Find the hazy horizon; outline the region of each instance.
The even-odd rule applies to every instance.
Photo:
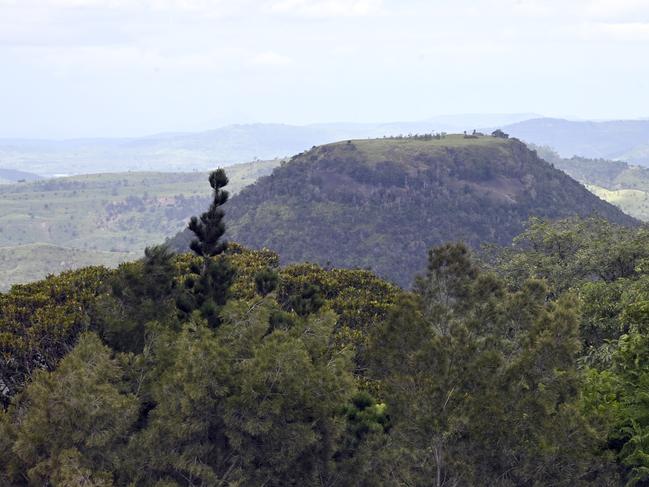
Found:
[[[646,95],[649,66],[642,62],[649,43],[649,3],[636,0],[579,0],[566,4],[557,0],[461,0],[452,4],[419,0],[247,0],[232,2],[217,0],[0,0],[0,60],[3,66],[0,95],[0,138],[36,138],[129,137],[168,132],[202,131],[236,123],[283,123],[293,125],[342,122],[381,123],[424,120],[439,114],[539,113],[549,117],[589,119],[637,119],[649,116]]]
[[[159,136],[180,135],[208,132],[238,126],[252,126],[269,125],[295,127],[307,127],[356,125],[361,126],[366,125],[371,126],[428,123],[441,119],[451,120],[457,118],[457,122],[450,121],[445,124],[440,124],[434,131],[451,131],[451,133],[460,133],[464,130],[493,128],[498,126],[512,124],[522,121],[538,119],[553,119],[574,122],[591,122],[596,123],[634,121],[648,121],[649,117],[624,118],[618,117],[595,119],[590,119],[574,116],[547,116],[543,114],[507,113],[458,113],[454,114],[442,114],[416,120],[402,120],[352,121],[339,120],[320,122],[298,123],[289,123],[281,121],[258,121],[223,123],[218,125],[186,130],[167,130],[156,132],[148,132],[112,135],[98,134],[93,135],[26,137],[21,136],[5,137],[0,134],[0,141],[7,141],[12,140],[61,142],[78,140],[125,139],[140,139]],[[499,117],[513,117],[512,121],[481,124],[471,122],[480,117],[495,119]],[[384,135],[397,135],[394,133],[387,133]],[[464,126],[461,120],[466,120]]]
[[[440,123],[439,131],[444,130],[450,125],[457,124],[457,129],[461,132],[460,128],[464,121],[469,124],[461,130],[466,130],[474,128],[481,129],[499,125],[498,119],[506,120],[503,124],[512,123],[539,118],[552,118],[541,114],[527,113],[458,113],[454,114],[440,114],[416,120],[388,120],[366,121],[355,121],[337,120],[321,122],[316,121],[307,123],[289,123],[282,121],[257,121],[225,123],[213,126],[191,130],[170,130],[158,132],[152,132],[136,133],[125,135],[106,136],[101,134],[80,136],[60,137],[3,137],[0,133],[0,140],[32,140],[55,141],[68,141],[79,139],[143,138],[179,134],[188,134],[206,132],[237,126],[271,125],[297,127],[307,127],[356,125],[360,126],[367,125],[390,125],[426,123],[446,120],[445,125]],[[587,120],[576,117],[555,117],[573,121],[603,121],[622,120],[618,119]],[[478,123],[482,117],[490,123],[482,124]]]

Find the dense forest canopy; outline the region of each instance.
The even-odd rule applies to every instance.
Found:
[[[281,267],[278,255],[268,250],[252,250],[223,240],[228,214],[227,178],[222,170],[211,174],[212,202],[208,209],[190,222],[193,252],[174,255],[164,246],[148,248],[143,259],[110,270],[98,267],[69,272],[27,285],[18,285],[0,296],[0,484],[12,486],[258,486],[312,485],[329,486],[428,486],[644,485],[649,482],[648,409],[649,233],[645,227],[621,225],[598,218],[530,219],[512,245],[491,247],[479,260],[464,243],[449,243],[431,248],[409,292],[363,270],[334,269],[305,263]]]

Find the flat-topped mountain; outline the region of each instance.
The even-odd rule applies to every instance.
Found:
[[[441,242],[462,240],[475,247],[485,243],[508,244],[531,216],[556,218],[597,214],[617,223],[633,224],[635,220],[595,196],[579,183],[541,159],[518,140],[484,136],[478,137],[454,135],[443,137],[423,136],[419,137],[345,141],[314,148],[293,158],[234,197],[225,207],[229,238],[254,248],[267,247],[277,251],[284,262],[308,261],[345,267],[366,267],[403,286],[409,286],[415,273],[424,268],[428,249]]]

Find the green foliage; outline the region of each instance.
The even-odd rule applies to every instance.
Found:
[[[220,168],[210,174],[209,179],[210,185],[213,190],[213,196],[212,201],[208,210],[202,214],[200,218],[193,216],[190,220],[188,228],[196,237],[190,244],[190,248],[199,256],[212,257],[220,254],[224,251],[226,247],[225,243],[220,240],[225,232],[225,226],[223,220],[224,213],[221,207],[226,203],[229,197],[229,193],[223,189],[228,183],[228,179],[223,169]]]
[[[173,299],[176,295],[176,271],[171,254],[165,246],[158,246],[145,249],[145,257],[140,261],[121,265],[111,276],[109,280],[111,292],[98,297],[94,311],[94,328],[113,349],[124,352],[140,352],[144,348],[146,323],[152,321],[164,321],[170,326],[174,325],[173,315],[174,303]]]
[[[186,319],[193,311],[197,311],[214,327],[220,323],[218,311],[227,301],[234,276],[235,270],[224,256],[220,256],[216,259],[203,258],[203,263],[197,275],[186,278],[184,282],[184,290],[177,298],[176,303],[181,319]]]
[[[267,336],[259,346],[246,351],[250,358],[242,362],[239,371],[238,394],[229,401],[226,421],[232,444],[242,452],[242,465],[251,484],[292,485],[314,484],[319,478],[328,478],[337,441],[342,433],[343,421],[338,415],[342,405],[348,401],[354,390],[349,353],[337,353],[327,346],[335,323],[335,314],[325,313],[297,321],[298,325],[287,330],[279,330]]]
[[[22,485],[25,479],[32,485],[49,485],[58,486],[79,485],[112,486],[112,473],[118,465],[118,459],[115,455],[138,415],[138,401],[134,395],[124,393],[123,374],[119,365],[111,356],[111,351],[93,334],[82,335],[74,350],[62,360],[55,372],[38,371],[29,385],[8,410],[2,422],[3,433],[11,439],[11,450],[3,452],[1,460],[6,482],[12,485]]]
[[[38,369],[53,370],[60,359],[75,346],[77,335],[90,326],[90,314],[97,295],[100,293],[109,272],[103,268],[89,268],[49,277],[45,280],[27,285],[14,286],[8,294],[0,294],[0,385],[0,401],[6,406],[10,397],[20,391],[26,380]]]
[[[277,272],[270,268],[265,268],[255,274],[255,284],[257,293],[263,297],[276,290],[278,286],[279,280],[279,276]]]
[[[611,368],[601,371],[591,370],[585,389],[584,400],[585,410],[594,417],[599,419],[607,429],[608,446],[617,456],[625,471],[628,486],[645,485],[649,480],[649,393],[649,341],[645,334],[631,333],[620,338],[619,346],[613,355]]]
[[[276,271],[278,275],[278,288],[274,292],[285,313],[293,310],[292,302],[300,301],[303,294],[310,295],[316,286],[320,292],[313,295],[319,307],[323,304],[318,302],[321,297],[329,308],[337,313],[338,317],[335,333],[335,341],[340,348],[353,347],[361,354],[364,349],[368,330],[385,318],[391,306],[397,302],[403,293],[399,288],[379,278],[369,271],[345,269],[326,269],[314,264],[294,264],[279,269],[279,255],[266,249],[253,251],[236,244],[230,244],[226,253],[231,264],[236,270],[236,275],[231,288],[231,296],[240,299],[254,300],[258,295],[256,279],[259,274]],[[183,253],[176,258],[181,273],[189,271],[200,264],[199,260]],[[282,319],[281,314],[275,313],[276,319]]]
[[[316,312],[321,308],[324,303],[319,287],[310,283],[303,291],[298,294],[290,296],[288,303],[289,308],[301,316],[306,316]]]
[[[419,485],[568,485],[581,482],[596,469],[592,464],[595,446],[585,418],[578,413],[580,375],[575,361],[579,346],[577,319],[570,302],[547,303],[542,283],[530,282],[517,292],[508,292],[496,277],[479,273],[468,257],[465,246],[447,245],[430,252],[428,273],[419,279],[417,296],[402,302],[383,325],[372,332],[371,373],[381,380],[383,396],[389,408],[396,453],[392,461],[400,472],[400,483]]]
[[[604,442],[601,453],[602,457],[614,457],[618,460],[617,468],[608,470],[611,476],[618,469],[629,485],[644,485],[649,482],[648,443],[649,412],[646,399],[649,380],[646,369],[649,350],[649,343],[646,338],[649,322],[649,277],[646,264],[649,245],[647,230],[643,227],[633,229],[618,227],[599,220],[550,222],[534,221],[520,239],[518,247],[501,253],[499,269],[509,280],[511,286],[519,288],[523,279],[531,276],[544,277],[552,290],[549,296],[556,299],[570,290],[578,297],[578,308],[580,312],[580,337],[582,344],[580,363],[583,367],[586,379],[581,387],[583,412],[589,419],[597,435]]]
[[[620,278],[633,277],[637,275],[638,265],[649,256],[649,233],[642,227],[623,227],[599,218],[580,219],[576,218],[554,221],[532,218],[528,223],[525,231],[516,237],[512,249],[506,249],[499,255],[498,268],[516,285],[528,277],[547,279],[553,294],[557,295],[586,281],[601,280],[609,283]]]
[[[553,222],[534,221],[513,248],[491,260],[492,271],[477,263],[463,244],[447,244],[429,251],[428,265],[409,294],[364,270],[324,269],[312,263],[279,267],[279,256],[268,250],[252,251],[235,244],[219,255],[170,255],[165,248],[148,248],[145,258],[114,270],[84,269],[0,294],[3,398],[6,406],[0,413],[0,485],[184,486],[323,485],[333,486],[464,485],[526,486],[547,485],[644,485],[649,482],[649,372],[649,287],[645,230],[621,228],[598,220]],[[204,285],[224,296],[209,314],[198,305],[193,291]],[[185,316],[176,312],[184,297],[190,299]],[[224,278],[217,270],[237,271]],[[205,318],[218,318],[218,327]]]
[[[384,433],[388,431],[390,423],[386,404],[382,403],[377,403],[373,396],[366,391],[361,391],[353,397],[351,403],[344,409],[348,424],[348,432],[351,440],[349,446],[350,450],[355,449],[367,435],[374,433]]]
[[[234,379],[231,375],[231,354],[217,339],[212,331],[200,321],[187,323],[179,333],[173,333],[155,326],[150,334],[151,340],[144,354],[136,359],[132,365],[135,376],[143,378],[141,384],[143,427],[130,440],[127,450],[127,455],[121,476],[125,485],[134,480],[149,486],[161,479],[183,485],[216,485],[219,472],[227,471],[226,464],[228,454],[223,429],[223,402],[231,390]]]
[[[615,225],[600,219],[571,219],[552,222],[536,219],[530,220],[526,231],[516,238],[514,247],[500,250],[491,263],[507,280],[510,286],[517,289],[528,278],[544,279],[549,287],[548,297],[555,298],[568,291],[576,291],[582,308],[580,329],[586,360],[593,364],[599,363],[605,366],[610,357],[610,349],[618,338],[629,329],[629,321],[627,317],[637,303],[649,300],[647,292],[648,269],[646,263],[649,256],[649,231],[643,227],[628,228]]]
[[[115,360],[94,334],[84,335],[54,373],[39,373],[1,419],[2,439],[10,449],[0,455],[0,465],[7,480],[20,485],[22,476],[28,475],[31,483],[63,485],[80,476],[91,485],[153,485],[157,482],[170,482],[176,485],[217,485],[221,482],[234,485],[309,485],[335,477],[337,452],[346,431],[345,405],[349,404],[356,391],[350,352],[340,352],[329,346],[336,317],[331,311],[294,319],[292,327],[269,332],[269,317],[280,308],[274,300],[266,298],[260,302],[231,301],[223,308],[223,325],[214,331],[202,320],[187,322],[179,332],[151,322],[147,327],[147,343],[141,354],[118,355]]]

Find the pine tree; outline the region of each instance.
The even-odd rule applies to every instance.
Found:
[[[190,247],[197,255],[205,257],[213,257],[220,254],[226,250],[227,246],[226,242],[220,241],[225,232],[225,226],[223,222],[224,213],[221,207],[228,201],[229,193],[223,189],[229,182],[225,172],[221,167],[211,173],[209,177],[210,184],[214,191],[213,196],[213,200],[207,212],[203,213],[200,218],[193,216],[190,220],[188,227],[194,234],[197,237],[191,242]]]
[[[209,179],[210,184],[213,189],[213,200],[207,212],[203,213],[199,218],[195,216],[191,218],[188,227],[194,234],[196,238],[191,242],[190,247],[203,261],[198,271],[199,279],[187,279],[185,283],[186,292],[181,294],[177,300],[177,306],[181,314],[185,317],[196,310],[207,320],[210,326],[217,327],[220,322],[217,310],[227,302],[230,286],[234,277],[234,270],[222,255],[228,244],[222,238],[225,232],[224,215],[222,205],[226,203],[229,197],[229,193],[223,189],[228,183],[228,179],[223,169],[220,168],[210,174]]]

